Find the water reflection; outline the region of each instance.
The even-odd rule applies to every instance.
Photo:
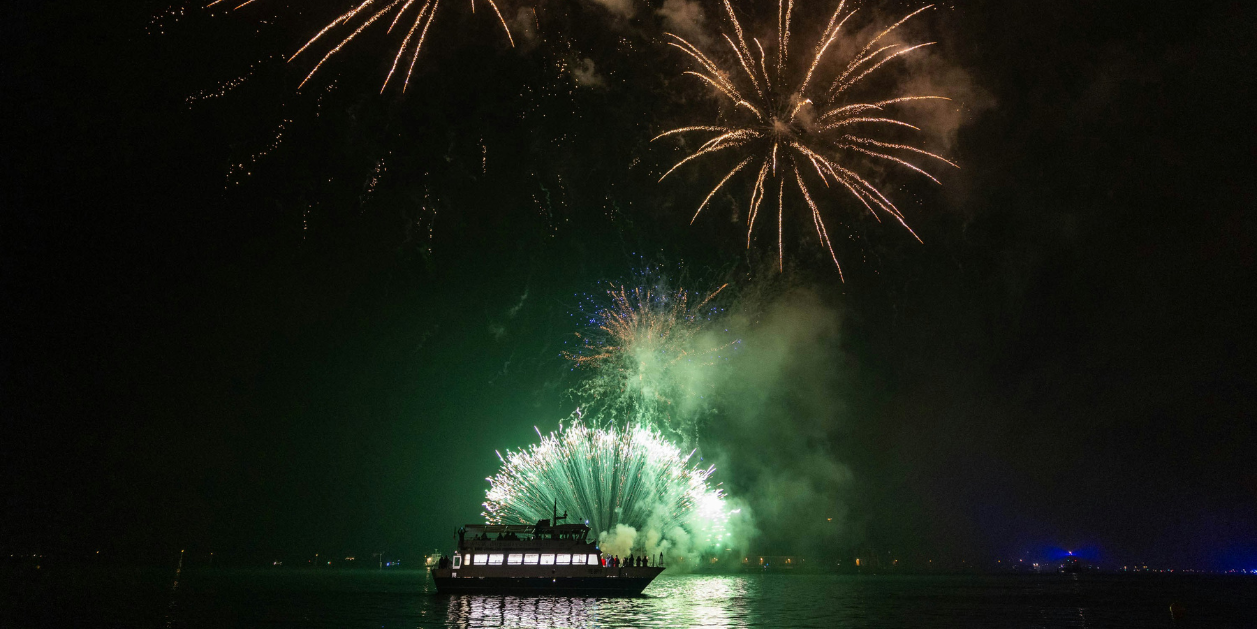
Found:
[[[1257,580],[1178,579],[1161,582],[1104,575],[1071,580],[1049,576],[924,576],[864,577],[852,575],[664,575],[654,581],[639,598],[536,597],[476,595],[439,596],[425,572],[232,571],[204,573],[177,570],[177,587],[168,571],[161,571],[151,616],[135,617],[147,607],[125,596],[95,597],[91,601],[118,601],[106,610],[98,602],[76,614],[108,620],[99,625],[145,627],[166,625],[191,629],[262,625],[276,629],[318,627],[354,629],[613,627],[808,627],[969,629],[973,627],[1096,627],[1165,626],[1165,600],[1181,600],[1201,614],[1197,627],[1252,627],[1253,604],[1236,605],[1238,601],[1257,601]]]
[[[450,597],[447,618],[449,625],[455,627],[548,627],[553,626],[590,627],[599,625],[598,608],[600,601],[594,598],[536,597],[498,596],[494,595],[462,595]]]
[[[692,576],[685,578],[660,578],[640,597],[618,598],[528,597],[485,595],[450,596],[448,600],[447,619],[449,626],[473,628],[490,627],[599,627],[603,626],[690,627],[741,627],[747,624],[746,600],[752,595],[757,582],[746,578],[723,576]]]
[[[738,627],[746,625],[745,603],[750,591],[758,584],[758,580],[727,576],[696,576],[686,579],[671,579],[660,582],[659,593],[661,598],[671,599],[665,608],[676,613],[676,625],[714,627]]]

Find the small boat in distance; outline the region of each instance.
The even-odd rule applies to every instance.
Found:
[[[613,561],[605,560],[595,543],[586,540],[591,528],[583,524],[557,524],[568,515],[557,516],[557,504],[553,520],[541,520],[535,525],[506,525],[468,524],[458,530],[458,551],[450,560],[442,560],[432,572],[438,592],[443,594],[500,593],[536,595],[591,596],[638,596],[652,580],[665,569],[656,562],[640,557],[621,559],[622,566],[612,566]]]

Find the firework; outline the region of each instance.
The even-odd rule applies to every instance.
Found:
[[[611,284],[603,301],[596,302],[582,314],[587,320],[586,330],[576,333],[576,346],[561,353],[576,366],[589,374],[573,396],[604,418],[625,423],[644,423],[662,429],[679,429],[691,418],[704,390],[708,368],[725,357],[721,352],[735,343],[703,331],[720,310],[713,302],[727,284],[707,293],[692,293],[683,289],[672,290],[643,276],[643,285],[633,287]]]
[[[541,437],[540,442],[520,451],[501,454],[502,468],[489,481],[483,515],[488,522],[498,524],[531,524],[548,517],[555,503],[577,518],[584,518],[596,533],[607,533],[622,524],[643,531],[655,531],[665,537],[681,526],[692,534],[721,537],[728,518],[721,489],[710,487],[708,481],[715,468],[692,464],[693,452],[686,454],[664,438],[662,434],[645,426],[592,428],[578,421],[557,432]]]
[[[403,28],[397,29],[401,37],[392,64],[381,88],[382,94],[409,52],[409,58],[401,91],[406,90],[417,59],[439,7],[440,0],[364,0],[330,22],[288,58],[289,63],[310,49],[326,35],[335,31],[345,35],[327,51],[297,88],[309,81],[325,62],[366,29],[378,22],[383,23],[391,16],[387,32],[391,33],[400,23]],[[512,47],[514,42],[506,22],[494,0],[487,0],[499,20]],[[238,10],[254,3],[257,0],[245,0],[232,10]],[[213,7],[226,0],[215,0],[206,6]],[[475,0],[471,0],[471,9],[475,12]]]
[[[724,185],[743,171],[753,179],[747,213],[747,248],[765,198],[776,197],[779,267],[783,268],[783,206],[787,188],[797,189],[807,208],[819,239],[842,274],[825,221],[808,186],[808,180],[846,191],[880,222],[879,212],[893,218],[916,237],[898,208],[878,188],[853,169],[856,160],[879,160],[912,170],[938,183],[935,177],[907,158],[926,158],[955,167],[949,160],[914,145],[880,136],[890,129],[920,129],[893,116],[897,106],[912,101],[949,99],[932,95],[904,95],[863,102],[851,99],[852,88],[890,62],[932,44],[885,44],[887,36],[930,6],[914,11],[874,37],[845,64],[837,63],[838,75],[826,84],[817,73],[828,52],[836,49],[843,27],[856,11],[845,12],[841,1],[817,43],[805,71],[790,62],[792,0],[779,0],[776,44],[768,44],[774,58],[770,61],[764,45],[753,37],[754,53],[729,0],[722,0],[734,34],[723,33],[723,40],[732,51],[732,60],[725,68],[681,36],[669,33],[670,43],[698,63],[699,69],[684,72],[707,83],[733,106],[727,121],[713,125],[691,125],[665,131],[654,139],[689,133],[708,133],[711,137],[666,172],[660,181],[684,164],[701,157],[732,150],[741,158],[700,203],[691,224]]]

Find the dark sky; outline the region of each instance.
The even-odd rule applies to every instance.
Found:
[[[276,3],[251,15],[212,16],[190,4],[183,19],[161,18],[165,4],[23,3],[4,22],[0,301],[0,543],[6,550],[107,548],[158,556],[181,546],[247,557],[387,548],[414,554],[442,542],[453,526],[475,520],[497,449],[522,446],[571,411],[572,375],[558,356],[578,294],[629,274],[645,259],[681,265],[699,279],[745,278],[766,272],[759,254],[747,254],[727,219],[687,226],[689,214],[719,173],[699,168],[669,185],[653,182],[674,153],[648,139],[715,106],[700,88],[678,79],[682,60],[659,42],[659,18],[644,4],[630,20],[579,0],[545,0],[538,13],[545,40],[508,49],[495,22],[454,2],[435,26],[408,93],[377,92],[392,53],[366,34],[298,92],[308,66],[280,61],[341,5],[327,2],[303,16]],[[992,558],[1051,547],[1090,548],[1106,563],[1142,562],[1216,568],[1257,567],[1257,470],[1254,466],[1254,288],[1253,9],[1246,3],[958,2],[926,15],[921,32],[942,43],[932,56],[964,81],[962,119],[947,153],[963,165],[937,190],[898,174],[905,211],[925,245],[893,226],[856,223],[860,236],[844,253],[845,285],[817,248],[796,240],[789,283],[810,292],[841,320],[844,414],[819,444],[852,472],[849,485],[831,499],[847,511],[842,544],[871,544],[913,557]],[[221,98],[187,99],[251,71],[250,78]],[[600,84],[575,85],[572,70],[591,67]],[[763,544],[791,551],[774,521]],[[717,199],[711,217],[728,217],[732,201]],[[250,163],[281,132],[279,146]],[[728,484],[745,483],[734,464]]]

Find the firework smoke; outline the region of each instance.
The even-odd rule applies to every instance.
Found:
[[[843,27],[857,11],[845,12],[841,1],[821,35],[807,66],[795,66],[790,55],[792,0],[779,0],[776,42],[765,45],[753,37],[748,40],[729,0],[722,0],[734,34],[722,33],[722,39],[732,52],[732,61],[722,66],[681,35],[669,33],[670,43],[698,63],[698,69],[684,72],[713,87],[731,107],[715,124],[690,125],[665,131],[654,139],[701,132],[711,137],[662,175],[660,182],[678,168],[694,159],[732,150],[739,160],[707,195],[695,212],[692,223],[724,185],[745,170],[754,182],[748,199],[747,238],[748,249],[763,201],[776,202],[778,269],[784,269],[784,210],[787,188],[805,202],[819,242],[826,248],[842,276],[827,224],[813,193],[818,184],[847,192],[880,222],[879,212],[895,220],[915,236],[898,207],[866,177],[856,172],[858,163],[878,161],[906,168],[939,183],[937,178],[910,160],[923,158],[955,167],[953,162],[890,133],[918,127],[896,117],[896,111],[913,102],[949,99],[934,95],[890,95],[872,100],[853,99],[852,93],[866,78],[893,61],[933,43],[909,44],[887,43],[887,37],[929,6],[915,11],[873,37],[845,64],[836,64],[837,75],[826,81],[826,53],[837,50]]]
[[[720,430],[709,430],[704,436],[703,455],[718,465],[725,489],[752,505],[760,533],[756,541],[759,548],[824,555],[860,540],[860,514],[848,511],[857,479],[843,460],[853,445],[847,437],[859,421],[861,392],[857,388],[858,368],[843,350],[843,325],[840,306],[819,291],[793,281],[788,274],[773,282],[767,273],[758,285],[742,287],[723,324],[736,331],[743,344],[738,359],[720,373],[712,403],[720,408]]]
[[[737,342],[720,336],[713,322],[723,313],[716,300],[727,284],[710,291],[696,292],[670,288],[647,271],[634,286],[610,284],[603,299],[591,298],[581,313],[586,329],[577,333],[573,347],[562,354],[588,376],[571,394],[585,409],[585,415],[624,426],[643,424],[681,436],[683,443],[696,437],[697,423],[705,408],[712,369],[736,350]]]

